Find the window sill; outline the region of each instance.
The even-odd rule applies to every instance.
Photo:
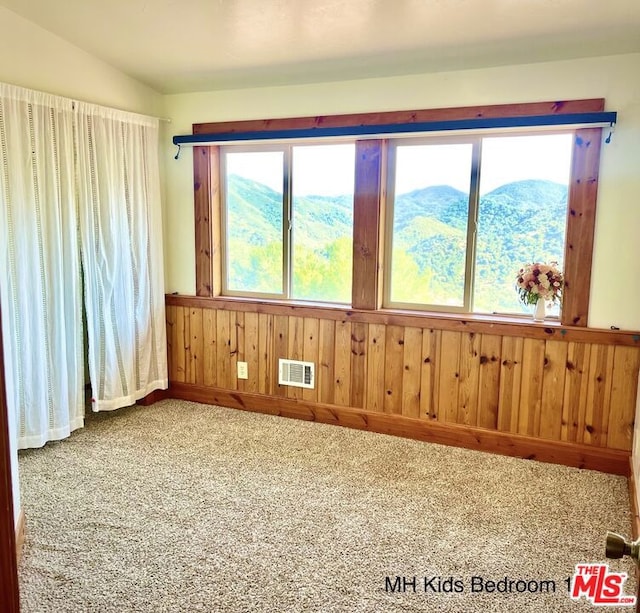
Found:
[[[354,323],[403,326],[434,330],[485,334],[536,339],[610,344],[640,347],[640,333],[631,331],[616,331],[563,325],[557,320],[535,322],[529,317],[475,314],[458,314],[439,312],[422,312],[393,309],[366,310],[352,309],[345,305],[310,302],[298,302],[221,296],[217,297],[201,297],[173,294],[165,296],[167,306],[235,311],[241,313],[255,313],[280,316],[303,317]]]
[[[496,313],[487,314],[473,313],[459,313],[440,311],[415,310],[391,308],[381,308],[379,312],[409,316],[413,315],[432,319],[461,320],[471,322],[499,323],[519,325],[548,326],[561,327],[560,319],[554,317],[545,318],[543,321],[534,321],[531,315],[500,314]]]

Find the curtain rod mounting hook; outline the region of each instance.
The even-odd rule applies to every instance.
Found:
[[[615,130],[615,123],[613,122],[610,124],[610,128],[609,133],[605,140],[605,143],[609,144],[611,141],[612,135]]]

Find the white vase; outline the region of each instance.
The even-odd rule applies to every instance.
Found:
[[[533,321],[540,322],[544,321],[546,313],[546,308],[544,299],[539,299],[535,304],[533,315]]]

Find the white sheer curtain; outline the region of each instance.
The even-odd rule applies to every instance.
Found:
[[[82,331],[81,281],[76,204],[73,133],[74,114],[69,100],[0,83],[0,299],[2,303],[4,344],[8,403],[16,418],[19,448],[43,446],[48,440],[62,439],[84,424],[84,369]]]
[[[158,121],[146,117],[88,104],[76,103],[77,170],[81,237],[89,345],[89,368],[93,394],[92,407],[94,411],[115,409],[129,405],[154,390],[166,388],[168,384],[165,323],[158,157]]]

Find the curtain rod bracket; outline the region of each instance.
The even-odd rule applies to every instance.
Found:
[[[612,121],[610,125],[609,132],[609,133],[605,140],[605,143],[609,144],[611,142],[612,134],[614,133],[615,129],[615,122]]]

